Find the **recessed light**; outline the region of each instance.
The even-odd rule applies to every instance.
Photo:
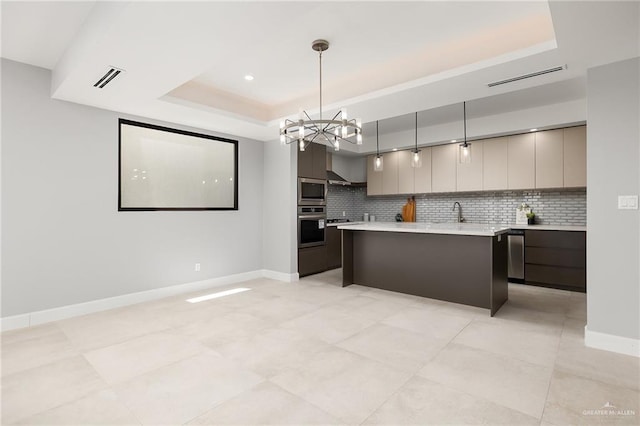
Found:
[[[454,139],[450,141],[453,143],[458,142],[456,141],[458,140]]]
[[[399,149],[397,148],[393,148],[392,151],[396,151]]]
[[[534,132],[538,130],[537,128],[534,128],[530,129],[530,132]]]
[[[244,79],[248,81],[250,81],[254,80],[254,76],[249,74],[248,74],[244,76]]]

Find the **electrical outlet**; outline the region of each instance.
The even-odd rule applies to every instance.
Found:
[[[199,272],[201,267],[200,263],[196,263],[195,266],[194,270],[197,272]]]
[[[638,208],[638,196],[636,195],[627,195],[623,196],[618,196],[618,209],[628,209],[637,210]]]

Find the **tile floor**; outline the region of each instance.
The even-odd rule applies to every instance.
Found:
[[[357,286],[340,288],[340,269],[289,283],[260,279],[229,287],[250,287],[250,291],[194,304],[186,303],[186,298],[226,289],[222,288],[122,308],[2,334],[2,424],[111,424],[195,424],[234,425],[285,424],[294,425],[465,424],[546,425],[581,424],[640,424],[640,359],[583,347],[583,334],[586,317],[585,294],[510,284],[510,300],[492,319],[486,310]],[[607,403],[616,407],[599,411]]]

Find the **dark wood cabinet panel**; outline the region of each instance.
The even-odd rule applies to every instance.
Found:
[[[322,245],[322,246],[303,248],[298,248],[298,272],[301,277],[321,272],[327,270],[327,255],[326,246]]]
[[[298,151],[298,177],[314,178],[319,179],[326,179],[326,147],[327,146],[315,143],[311,143],[306,147],[305,151]]]
[[[526,230],[525,235],[525,283],[579,291],[586,291],[586,233],[573,231],[542,231]]]
[[[580,268],[584,269],[586,266],[585,250],[557,248],[541,247],[526,247],[526,262],[531,264],[560,266],[567,267]]]
[[[525,267],[526,280],[538,283],[559,286],[563,288],[567,287],[579,289],[584,291],[585,287],[586,275],[585,269],[579,268],[573,268],[554,266],[527,264]]]
[[[335,226],[327,227],[327,238],[326,242],[327,256],[327,269],[333,269],[341,267],[342,263],[342,231],[335,227]]]
[[[544,247],[561,248],[586,249],[586,236],[585,232],[567,231],[541,231],[525,230],[525,247]]]

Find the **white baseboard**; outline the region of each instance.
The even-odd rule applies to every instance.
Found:
[[[73,317],[144,302],[219,286],[237,283],[259,278],[268,278],[288,282],[298,281],[298,273],[290,274],[267,270],[257,270],[248,272],[182,284],[102,299],[39,311],[0,318],[0,330],[4,331],[32,326]]]
[[[299,273],[286,273],[269,270],[262,270],[263,277],[277,280],[287,282],[295,282],[299,280]]]
[[[640,357],[640,340],[626,337],[619,336],[588,330],[587,326],[585,326],[585,345],[592,348],[604,350],[631,356]]]

